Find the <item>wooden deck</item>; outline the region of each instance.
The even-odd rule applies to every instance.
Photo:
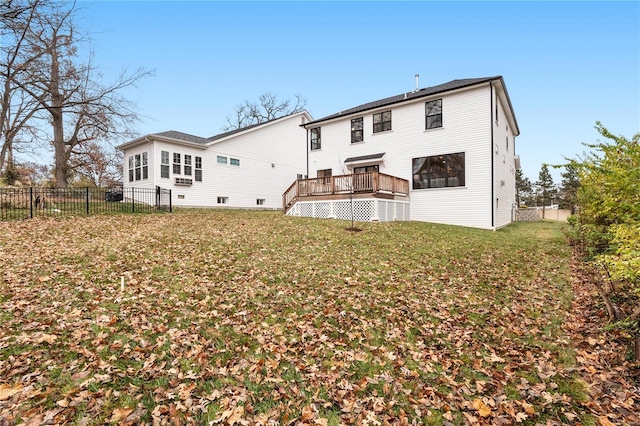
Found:
[[[283,195],[283,209],[285,213],[297,201],[303,199],[307,200],[324,198],[337,199],[348,198],[352,194],[359,197],[366,195],[374,197],[386,198],[405,197],[409,195],[409,184],[407,180],[377,172],[362,173],[296,180]]]

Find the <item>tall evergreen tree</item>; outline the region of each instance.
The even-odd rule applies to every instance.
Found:
[[[524,202],[525,205],[529,204],[532,197],[533,190],[532,189],[532,184],[529,178],[524,176],[522,170],[518,169],[516,172],[516,201],[519,208]]]
[[[546,206],[551,203],[552,200],[555,195],[555,186],[547,164],[542,164],[538,179],[534,184],[538,192],[538,196],[539,200],[542,205],[543,214],[543,218],[545,218],[545,214]]]
[[[573,160],[564,166],[564,170],[561,174],[562,179],[559,197],[560,199],[560,208],[571,210],[571,214],[575,214],[576,209],[578,188],[580,187],[579,174],[579,165]]]

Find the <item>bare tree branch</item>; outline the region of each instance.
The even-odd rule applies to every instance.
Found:
[[[295,105],[292,106],[291,100],[287,99],[282,101],[278,100],[277,95],[270,92],[265,92],[259,96],[258,103],[246,101],[236,107],[234,114],[227,117],[227,124],[223,127],[223,131],[227,131],[244,128],[253,125],[262,123],[303,111],[306,105],[306,100],[296,93],[295,98]]]
[[[126,69],[110,84],[102,84],[100,71],[94,66],[92,50],[84,61],[78,55],[80,47],[89,46],[89,37],[81,31],[76,18],[77,5],[73,2],[59,2],[51,0],[15,0],[33,3],[29,20],[13,28],[23,30],[13,38],[21,43],[11,52],[19,52],[21,60],[7,61],[7,72],[2,81],[14,89],[9,98],[15,97],[18,92],[29,97],[30,112],[21,114],[27,124],[37,120],[41,125],[45,120],[51,127],[50,143],[54,151],[54,172],[57,187],[66,187],[74,168],[81,168],[100,157],[100,148],[108,147],[114,139],[129,137],[134,133],[133,126],[139,119],[135,106],[122,95],[123,90],[133,86],[153,73],[140,68],[132,72]],[[94,150],[98,157],[91,155]],[[0,116],[5,124],[4,116]]]

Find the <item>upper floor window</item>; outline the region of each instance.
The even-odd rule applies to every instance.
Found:
[[[420,189],[450,187],[465,186],[465,152],[449,154],[417,158],[413,158],[412,162],[413,172],[413,189]]]
[[[181,154],[179,153],[173,153],[173,173],[176,174],[181,174]]]
[[[426,122],[426,129],[438,128],[442,127],[442,99],[426,102],[425,106]]]
[[[227,164],[228,160],[229,159],[225,156],[217,156],[217,163],[220,164]]]
[[[167,151],[161,151],[161,178],[169,178],[169,152]]]
[[[321,134],[320,127],[318,127],[310,129],[311,139],[311,150],[314,150],[321,149]]]
[[[508,124],[505,128],[506,136],[506,149],[508,152],[509,148],[509,141],[508,128]]]
[[[195,175],[194,177],[196,182],[202,182],[202,158],[196,155],[195,160]]]
[[[392,129],[391,120],[391,110],[387,111],[381,112],[382,113],[373,114],[373,133],[377,133],[385,131],[389,131]]]
[[[193,175],[192,174],[192,156],[190,155],[185,155],[184,158],[184,175],[189,176]]]
[[[240,166],[240,160],[235,158],[230,158],[230,162],[229,164],[233,166]]]
[[[359,117],[361,118],[356,118],[351,120],[351,143],[361,142],[364,140],[363,129],[363,117]]]

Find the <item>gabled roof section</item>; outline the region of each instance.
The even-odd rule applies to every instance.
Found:
[[[207,138],[207,143],[214,142],[234,135],[240,133],[253,130],[259,127],[266,126],[271,124],[277,121],[292,117],[298,115],[305,115],[309,120],[313,120],[306,110],[304,110],[297,112],[264,122],[255,124],[238,129],[236,129],[215,135]]]
[[[149,134],[135,139],[117,146],[116,149],[122,150],[131,148],[142,143],[149,143],[154,139],[159,141],[163,141],[182,145],[197,146],[206,149],[206,145],[209,141],[207,139],[197,136],[181,132],[172,130],[164,132]]]
[[[167,138],[179,140],[192,143],[205,144],[209,142],[206,138],[204,138],[197,136],[177,131],[172,130],[150,135],[151,136],[159,136]]]
[[[341,117],[366,111],[381,107],[395,104],[450,91],[464,88],[479,84],[486,83],[495,80],[502,80],[502,76],[494,76],[492,77],[474,78],[453,80],[449,82],[435,86],[421,89],[382,99],[357,106],[325,117],[305,124],[305,127],[318,123]]]

